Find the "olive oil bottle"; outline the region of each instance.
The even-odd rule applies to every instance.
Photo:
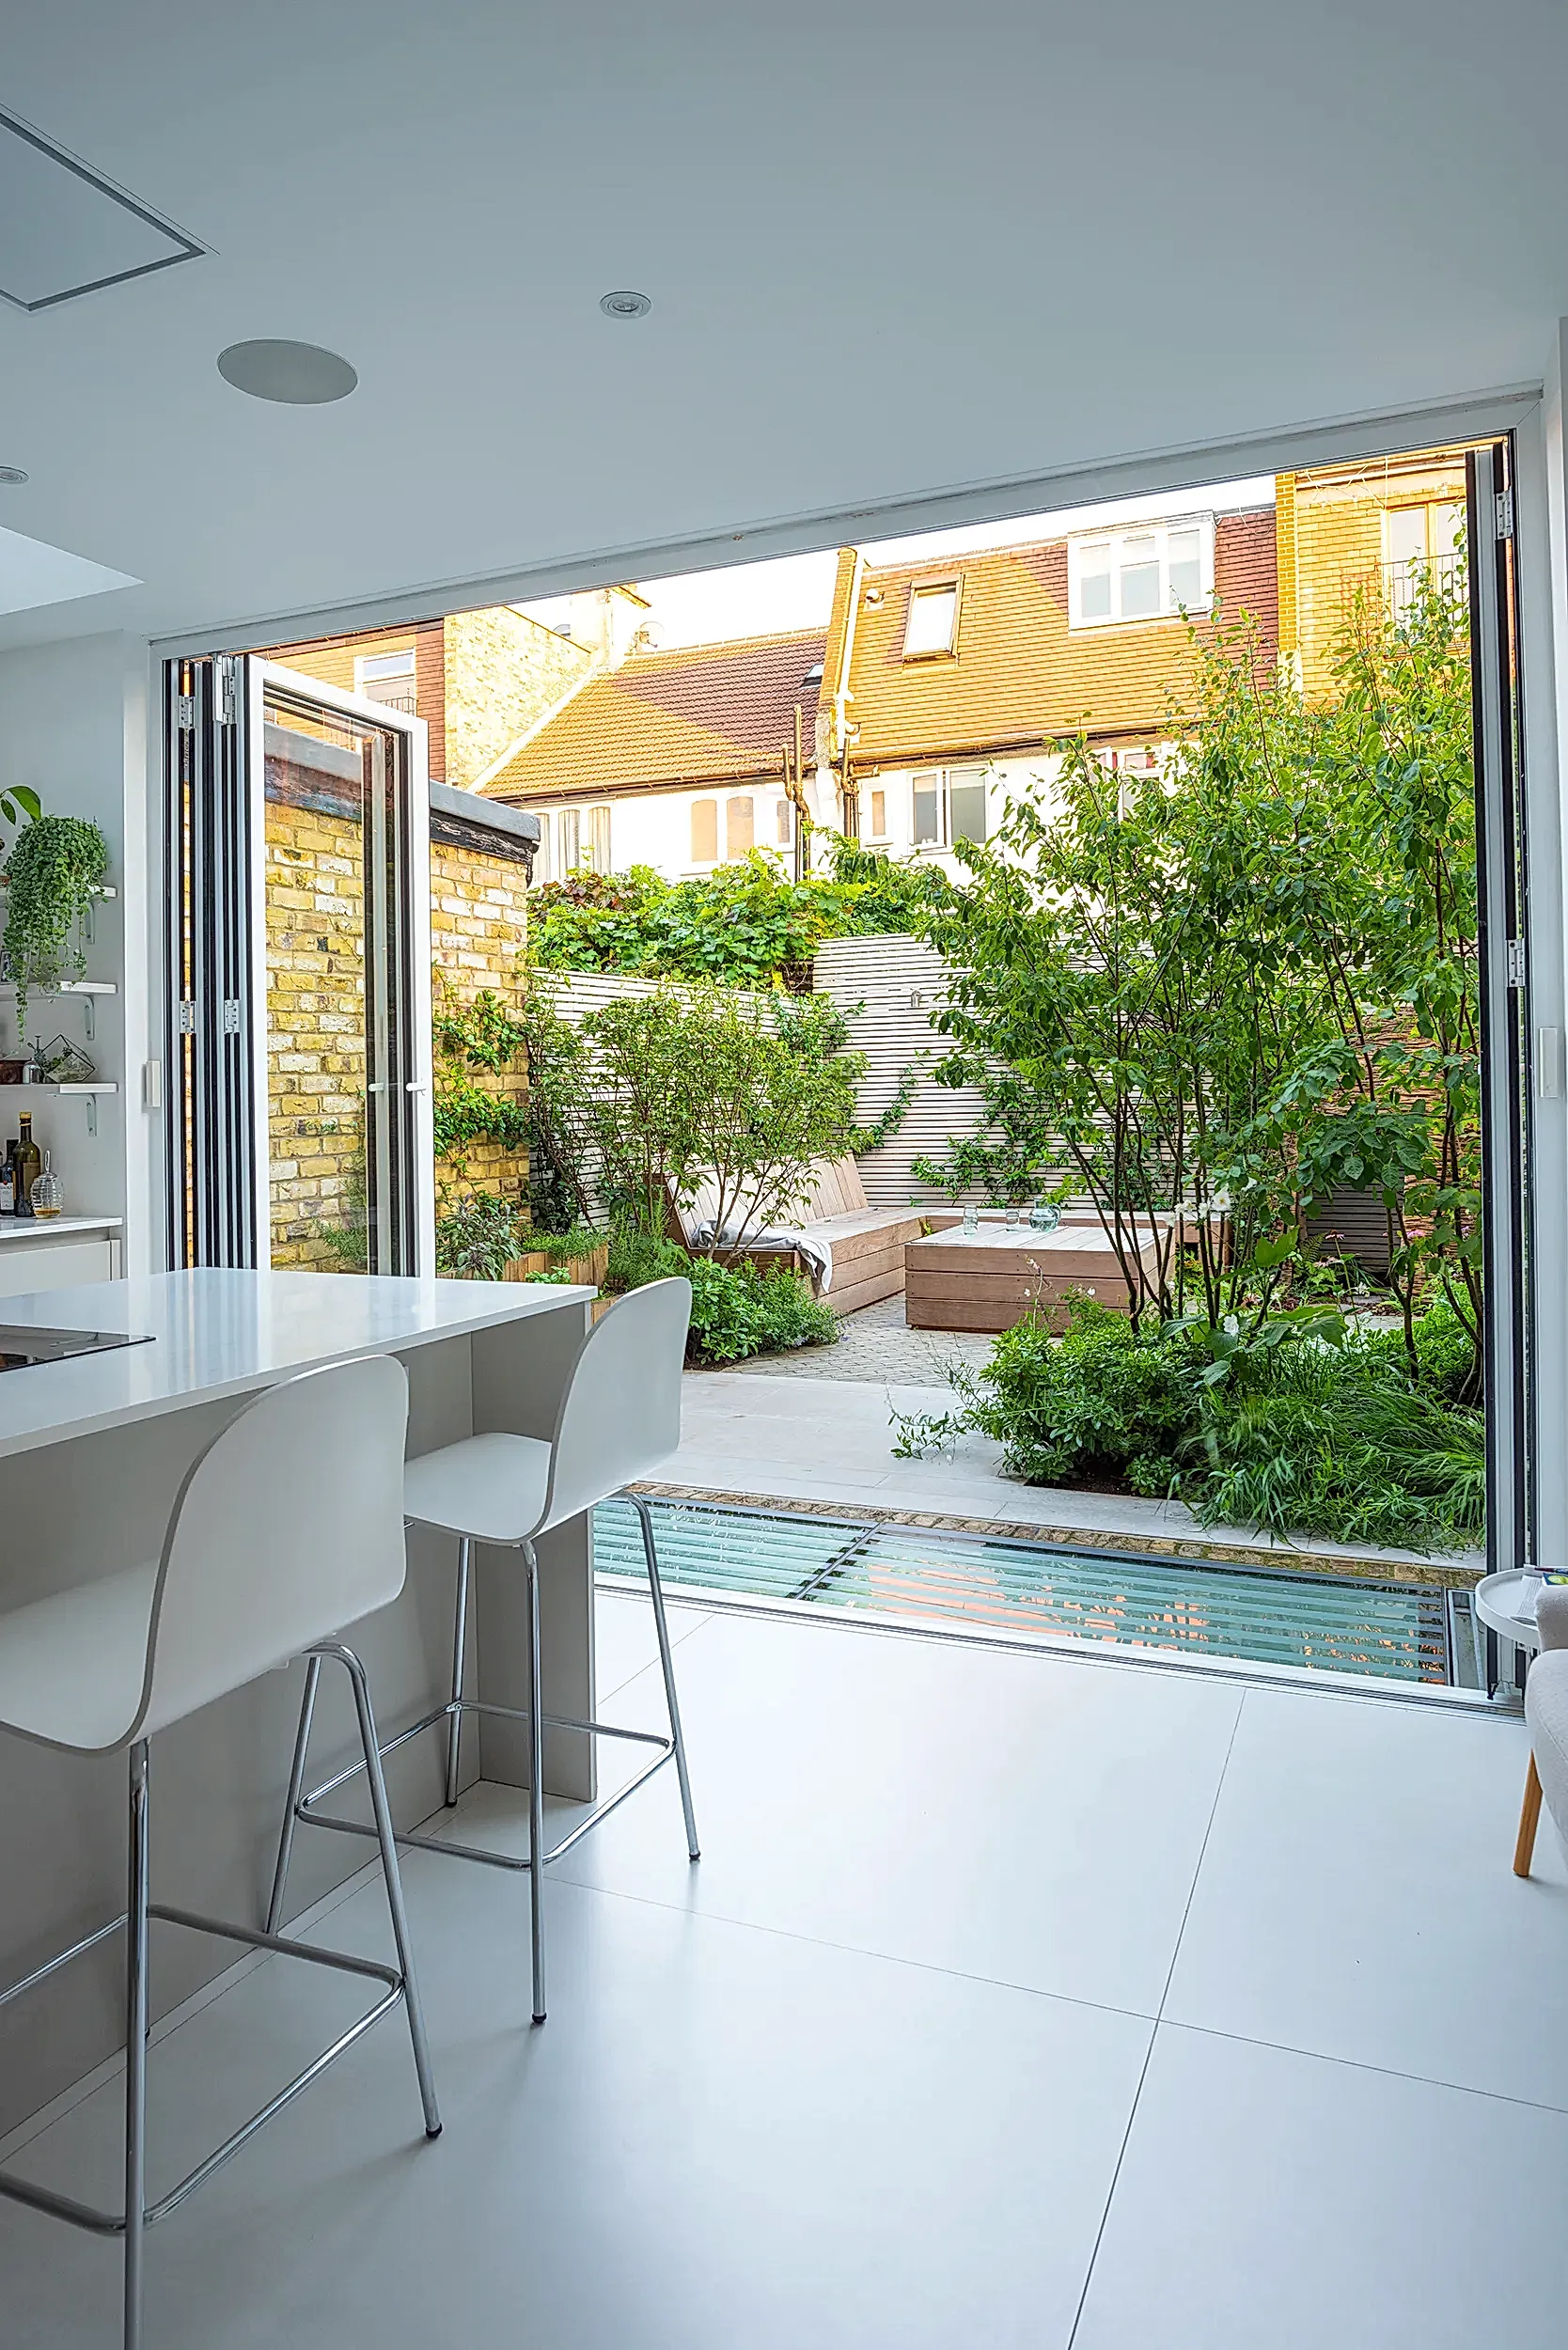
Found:
[[[20,1133],[15,1148],[13,1166],[15,1187],[15,1214],[30,1217],[34,1214],[31,1197],[32,1184],[42,1171],[41,1154],[32,1136],[32,1113],[24,1111],[19,1116]]]

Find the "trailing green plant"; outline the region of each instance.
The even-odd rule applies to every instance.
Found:
[[[79,978],[85,971],[84,925],[87,910],[103,883],[109,865],[108,846],[101,828],[89,820],[70,816],[39,814],[15,837],[6,860],[7,900],[5,929],[0,949],[17,992],[19,1034],[24,1023],[29,994],[49,992],[69,973]],[[12,800],[23,795],[13,787]]]

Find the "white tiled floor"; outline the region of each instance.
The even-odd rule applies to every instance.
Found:
[[[392,2018],[151,2238],[149,2350],[420,2350],[479,2339],[547,2350],[1556,2350],[1568,2303],[1568,1869],[1546,1829],[1533,1883],[1509,1872],[1525,1747],[1519,1724],[1385,1701],[1283,1692],[1152,1668],[952,1646],[832,1623],[782,1623],[678,1610],[678,1663],[706,1856],[687,1865],[668,1772],[551,1876],[551,2020],[526,2029],[526,1882],[411,1854],[406,1873],[447,2128],[427,2147],[401,2023]],[[162,2041],[153,2055],[155,2181],[250,2107],[332,2028],[345,1993],[270,1961]],[[0,2337],[7,2350],[113,2350],[118,2252],[0,2203]],[[36,2135],[19,2161],[54,2183],[112,2195],[118,2082]],[[604,1709],[634,1722],[656,1717],[647,1612],[619,1592],[601,1601]],[[380,1889],[362,1880],[313,1931],[342,1947],[385,1947]],[[464,1810],[510,1837],[521,1824],[512,1791],[478,1790]]]

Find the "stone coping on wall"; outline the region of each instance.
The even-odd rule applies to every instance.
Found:
[[[1071,1549],[1207,1561],[1276,1572],[1284,1571],[1462,1590],[1473,1589],[1482,1571],[1457,1559],[1390,1557],[1323,1549],[1309,1551],[1247,1540],[1245,1529],[1220,1528],[1212,1540],[1162,1535],[1156,1539],[1103,1528],[976,1518],[868,1504],[732,1492],[650,1481],[627,1488],[657,1498],[768,1511],[844,1521],[899,1525]]]

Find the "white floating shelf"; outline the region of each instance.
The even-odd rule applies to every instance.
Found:
[[[85,1081],[61,1083],[42,1082],[0,1085],[0,1090],[32,1095],[84,1096],[115,1095],[118,1090],[118,1083],[111,1081]]]
[[[95,979],[61,980],[53,988],[32,988],[28,990],[29,996],[69,995],[111,996],[118,994],[118,984],[112,981]],[[13,996],[16,992],[15,980],[0,981],[0,992]]]

